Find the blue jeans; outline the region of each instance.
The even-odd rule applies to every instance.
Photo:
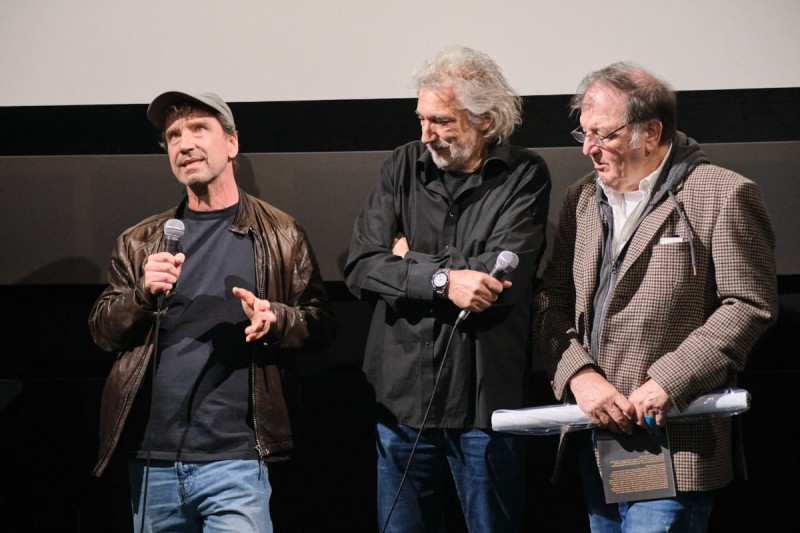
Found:
[[[485,533],[497,532],[510,533],[523,531],[526,503],[524,437],[497,433],[489,430],[473,429],[424,429],[421,435],[396,503],[395,498],[419,430],[403,425],[386,425],[377,423],[377,483],[378,531],[401,533],[443,531],[443,487],[448,466],[452,476],[469,531]]]
[[[219,533],[240,533],[244,531],[258,533],[272,533],[273,529],[269,511],[269,502],[271,490],[266,466],[260,460],[232,460],[205,462],[150,461],[146,500],[145,489],[146,460],[129,460],[128,465],[135,533],[139,533],[144,519],[144,531],[151,533],[161,532],[182,533],[210,532]]]
[[[609,504],[605,503],[604,489],[595,457],[591,431],[585,431],[586,436],[579,445],[579,468],[583,489],[586,509],[588,513],[591,531],[595,533],[639,533],[660,532],[703,533],[707,531],[713,503],[713,492],[677,492],[675,497],[640,501]]]

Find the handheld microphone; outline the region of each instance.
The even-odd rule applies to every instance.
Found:
[[[494,267],[490,274],[493,277],[499,280],[503,280],[505,276],[513,271],[517,268],[519,261],[518,255],[510,251],[502,251],[498,256]],[[458,322],[465,320],[471,312],[465,309],[458,314]]]
[[[184,235],[185,227],[182,221],[178,219],[169,219],[164,226],[165,242],[166,245],[165,250],[173,255],[177,253],[178,245],[180,238]]]
[[[174,255],[178,252],[178,246],[180,238],[184,235],[185,227],[182,221],[178,219],[169,219],[164,226],[165,242],[165,251],[166,251]],[[158,305],[158,309],[161,309],[165,296],[165,292],[163,292],[158,295],[157,301]]]

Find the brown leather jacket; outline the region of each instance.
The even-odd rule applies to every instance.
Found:
[[[251,367],[251,385],[257,450],[262,459],[290,450],[294,445],[289,415],[290,389],[284,382],[294,351],[323,349],[333,342],[336,325],[316,259],[305,232],[292,217],[240,189],[239,208],[231,230],[252,235],[255,245],[257,296],[269,300],[277,319],[266,336],[254,343]],[[165,249],[163,226],[169,218],[181,218],[186,203],[185,199],[178,207],[146,219],[126,230],[119,236],[108,272],[108,285],[95,302],[88,321],[93,340],[102,350],[116,353],[116,359],[107,378],[102,395],[99,429],[99,455],[92,474],[99,477],[107,466],[115,449],[153,353],[157,300],[144,289],[144,267],[147,256]]]

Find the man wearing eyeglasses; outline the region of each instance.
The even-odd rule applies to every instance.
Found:
[[[732,439],[736,416],[671,423],[664,416],[670,406],[682,411],[697,396],[733,385],[755,343],[777,319],[777,294],[773,231],[761,193],[754,182],[734,172],[711,164],[696,141],[677,130],[676,96],[669,86],[639,66],[618,62],[584,77],[570,106],[580,116],[580,127],[572,132],[595,169],[568,188],[563,204],[552,256],[536,294],[535,338],[558,400],[575,402],[594,424],[596,429],[566,433],[561,446],[571,441],[576,454],[592,531],[706,531],[716,490],[732,482],[735,473],[744,474],[742,449]],[[671,489],[656,491],[657,497],[615,493],[604,452],[623,448],[639,438],[655,439],[674,474]]]

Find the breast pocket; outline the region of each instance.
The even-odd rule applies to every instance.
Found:
[[[652,255],[647,270],[647,285],[653,288],[656,292],[661,293],[666,300],[684,285],[692,274],[692,263],[690,243],[679,237],[673,238],[662,238],[659,243],[653,246]]]

